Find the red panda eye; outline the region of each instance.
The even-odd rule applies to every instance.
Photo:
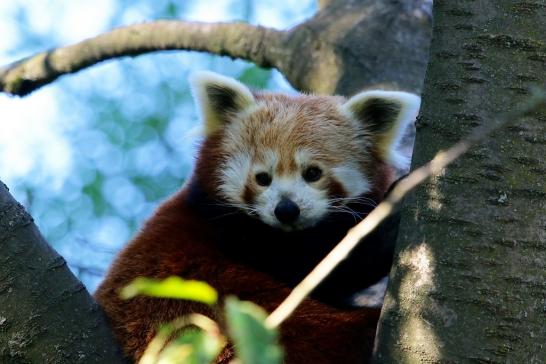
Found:
[[[272,178],[268,173],[264,172],[260,172],[255,175],[256,182],[261,186],[268,186],[271,184]]]
[[[306,168],[303,173],[303,177],[306,182],[315,182],[319,180],[322,176],[322,171],[319,167],[313,166],[309,166],[311,167]]]

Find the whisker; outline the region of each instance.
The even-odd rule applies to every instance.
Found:
[[[370,206],[375,207],[377,206],[377,202],[370,198],[360,196],[362,197],[352,197],[338,198],[334,198],[330,199],[331,204],[332,203],[343,203],[348,204],[348,203],[360,205]]]
[[[229,216],[238,214],[239,212],[240,211],[235,211],[233,212],[227,213],[215,216],[209,219],[209,221],[212,221]]]
[[[346,206],[329,206],[329,210],[335,212],[346,213],[352,216],[356,223],[357,222],[363,219],[363,215]]]

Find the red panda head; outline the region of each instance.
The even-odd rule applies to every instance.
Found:
[[[252,92],[244,85],[233,79],[209,72],[199,72],[191,78],[193,92],[204,122],[205,138],[196,168],[197,178],[220,203],[227,204],[261,220],[266,224],[286,230],[300,230],[315,225],[333,211],[346,211],[349,203],[367,203],[366,194],[373,192],[384,193],[390,181],[378,181],[386,178],[385,169],[392,170],[392,166],[401,167],[409,161],[401,156],[396,150],[404,129],[416,116],[421,101],[418,96],[403,92],[371,91],[362,92],[348,99],[336,96],[290,95]]]

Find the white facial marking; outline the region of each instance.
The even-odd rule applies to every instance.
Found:
[[[271,184],[267,186],[259,186],[251,207],[264,223],[287,231],[303,229],[315,225],[327,214],[330,208],[330,199],[325,188],[317,188],[316,184],[306,182],[302,176],[302,171],[310,165],[320,164],[313,161],[313,152],[308,150],[299,150],[293,155],[298,169],[289,175],[278,175],[276,171],[280,158],[278,152],[274,150],[264,150],[259,163],[247,152],[240,152],[228,160],[221,168],[221,182],[220,190],[229,202],[243,206],[247,203],[241,199],[248,177],[252,178],[257,173],[265,172],[271,174]],[[329,171],[332,175],[343,187],[349,197],[356,197],[370,190],[370,184],[367,178],[355,165],[348,163],[333,168]],[[300,210],[300,214],[296,222],[292,225],[282,224],[277,218],[274,211],[278,204],[284,197],[293,201]]]
[[[306,149],[300,149],[295,152],[295,156],[294,156],[296,164],[301,167],[302,167],[307,164],[308,164],[312,157],[312,152]]]
[[[275,168],[279,159],[278,153],[275,151],[270,149],[266,149],[268,150],[263,151],[263,156],[264,162],[262,166],[262,170],[267,171],[273,171]]]
[[[335,177],[338,182],[343,186],[344,190],[348,193],[349,197],[355,197],[367,192],[370,190],[370,184],[368,180],[359,170],[356,166],[346,165],[341,165],[336,167],[332,168],[332,173]]]
[[[272,183],[265,192],[261,194],[257,200],[257,209],[262,220],[270,225],[280,227],[285,230],[289,230],[302,229],[313,225],[320,221],[327,212],[329,207],[327,193],[312,186],[308,183],[304,181],[301,175],[304,168],[309,165],[313,155],[312,151],[305,149],[298,149],[294,155],[294,159],[298,168],[292,175],[284,176],[273,175]],[[283,197],[288,198],[294,202],[300,210],[300,215],[294,226],[287,226],[280,223],[274,213],[276,207]]]
[[[261,219],[269,225],[279,227],[287,230],[300,229],[312,226],[319,221],[326,214],[328,207],[327,198],[324,191],[317,190],[305,182],[298,173],[291,176],[273,176],[272,183],[256,198],[256,209]],[[294,226],[287,226],[280,223],[276,217],[274,211],[277,205],[283,197],[288,198],[298,205],[300,211],[300,215]]]
[[[251,166],[251,158],[249,154],[245,153],[240,153],[227,160],[221,169],[221,176],[220,191],[228,201],[240,203],[243,203],[241,196],[244,189]]]

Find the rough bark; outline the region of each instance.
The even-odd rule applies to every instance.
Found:
[[[281,31],[242,23],[214,24],[174,21],[161,21],[120,28],[73,45],[41,53],[0,68],[0,90],[10,94],[23,96],[53,81],[61,75],[76,72],[99,62],[113,58],[166,50],[195,50],[249,60],[261,66],[278,68],[287,78],[292,85],[300,90],[324,94],[338,93],[349,96],[365,87],[387,87],[412,91],[420,91],[426,64],[430,31],[430,19],[422,0],[395,1],[371,0],[339,0],[324,2],[319,12],[307,21],[289,30]]]
[[[73,364],[78,363],[125,363],[99,307],[95,304],[83,285],[69,271],[63,258],[56,253],[45,241],[34,224],[29,214],[12,197],[4,184],[0,182],[0,286],[0,362],[4,364],[43,363]]]
[[[419,187],[404,208],[396,257],[378,331],[375,356],[378,363],[546,363],[545,301],[546,297],[546,185],[544,179],[546,171],[546,111],[542,110],[516,124],[495,133],[486,143],[470,152],[442,175]],[[529,86],[546,84],[546,32],[546,7],[543,2],[502,0],[456,1],[438,0],[434,5],[435,22],[430,63],[425,82],[422,112],[418,120],[414,165],[422,164],[473,129],[494,119],[499,113],[515,109],[527,98]]]
[[[290,57],[281,57],[276,66],[287,78],[293,86],[301,90],[327,94],[351,95],[365,88],[387,88],[417,92],[420,92],[426,66],[430,36],[430,19],[423,0],[392,1],[376,0],[330,0],[322,3],[320,11],[311,19],[288,31],[283,40],[284,50],[290,53]]]
[[[0,92],[23,96],[53,81],[61,75],[72,73],[107,59],[156,51],[178,49],[203,51],[251,60],[260,65],[277,67],[297,89],[318,93],[351,95],[365,87],[387,87],[415,91],[421,88],[428,51],[430,20],[421,0],[402,1],[364,0],[328,0],[314,17],[290,30],[279,31],[242,24],[214,24],[171,22],[166,21],[139,25],[113,31],[74,45],[38,54],[0,69]],[[117,363],[121,361],[104,320],[83,286],[69,273],[64,261],[48,246],[32,223],[31,217],[12,199],[5,187],[0,185],[0,243],[3,249],[0,259],[0,363]]]

